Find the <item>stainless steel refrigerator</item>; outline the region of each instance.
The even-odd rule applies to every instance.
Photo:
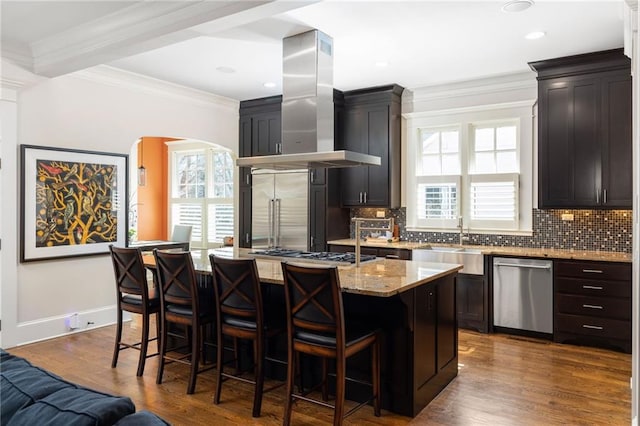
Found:
[[[252,175],[252,248],[267,248],[280,247],[290,249],[308,250],[308,200],[309,174],[307,170],[297,170],[282,172],[268,172],[264,171],[256,172]]]

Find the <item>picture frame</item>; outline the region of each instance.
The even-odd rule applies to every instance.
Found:
[[[128,223],[128,154],[122,154],[30,145],[22,144],[21,149],[20,189],[21,201],[20,229],[21,237],[20,261],[24,262],[106,254],[109,252],[109,244],[126,247]]]

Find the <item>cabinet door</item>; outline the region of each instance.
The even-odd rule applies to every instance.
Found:
[[[253,115],[252,132],[252,155],[256,156],[265,155],[272,155],[280,153],[281,131],[281,111],[277,111]]]
[[[239,151],[240,157],[248,157],[252,155],[252,120],[250,116],[241,116],[239,126]]]
[[[599,79],[591,77],[577,77],[562,79],[553,79],[540,82],[539,89],[540,108],[539,123],[540,208],[556,207],[589,207],[597,205],[599,200],[600,180],[600,140],[599,135],[600,115],[600,88]]]
[[[457,322],[456,315],[457,311],[456,306],[456,281],[453,276],[448,276],[441,280],[437,287],[437,364],[438,370],[442,369],[457,356]]]
[[[345,113],[344,132],[344,146],[346,150],[364,153],[368,153],[368,149],[366,137],[366,132],[368,125],[367,114],[365,110],[361,108],[353,108]],[[341,197],[343,206],[358,206],[362,205],[363,199],[363,195],[368,177],[368,167],[350,167],[341,170],[341,180],[342,184]]]
[[[435,286],[429,285],[423,285],[415,288],[415,300],[414,349],[414,388],[419,389],[437,374],[439,362],[437,359],[440,350],[436,338],[437,334],[436,327],[436,315],[437,311],[436,302],[436,293]],[[433,349],[438,347],[437,351]]]
[[[459,274],[457,280],[457,292],[456,296],[457,310],[457,319],[461,322],[460,326],[463,326],[464,321],[483,321],[484,315],[484,280],[482,276],[475,276]]]
[[[632,208],[632,202],[632,125],[632,88],[631,77],[627,75],[603,78],[602,87],[602,131],[603,135],[602,180],[602,206],[616,208]]]
[[[389,156],[389,107],[387,103],[383,105],[375,106],[367,108],[367,141],[368,153],[381,158],[381,166],[367,166],[367,179],[364,198],[364,204],[368,206],[385,206],[389,205],[389,187],[390,183]]]
[[[245,248],[250,248],[252,239],[251,236],[252,191],[250,186],[244,186],[239,189],[239,219],[238,242],[238,247]]]
[[[326,199],[326,187],[321,185],[310,185],[309,210],[309,219],[310,251],[326,251],[326,231],[325,226],[326,208],[327,204]]]

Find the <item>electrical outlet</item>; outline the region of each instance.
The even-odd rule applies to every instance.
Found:
[[[65,326],[66,326],[68,330],[74,330],[79,328],[79,317],[78,313],[73,313],[65,318]]]
[[[573,221],[574,219],[574,215],[570,213],[565,213],[561,215],[561,220],[564,221]]]
[[[385,218],[385,211],[383,210],[379,210],[377,211],[376,212],[376,217],[379,218]]]

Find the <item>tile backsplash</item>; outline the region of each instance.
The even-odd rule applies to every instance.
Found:
[[[533,209],[533,236],[522,236],[499,234],[484,234],[464,233],[470,239],[463,244],[473,245],[526,247],[568,249],[598,251],[632,252],[632,210],[543,210]],[[406,230],[406,208],[384,210],[387,217],[393,217],[400,230],[400,236],[402,240],[454,244],[459,242],[459,232],[415,232]],[[376,212],[383,209],[367,208],[351,209],[351,217],[376,217]],[[574,217],[574,221],[563,221],[560,216],[564,213],[571,213]],[[351,235],[354,236],[354,230],[352,224]]]

